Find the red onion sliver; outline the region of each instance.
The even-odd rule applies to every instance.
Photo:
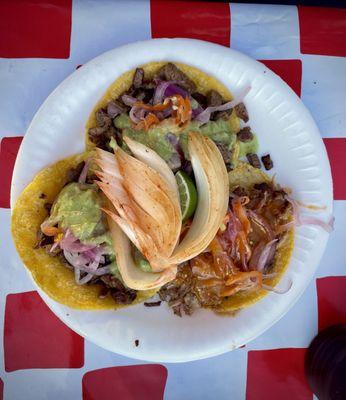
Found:
[[[138,103],[138,99],[129,95],[125,94],[121,96],[121,98],[123,102],[125,105],[130,106],[132,107],[137,101]]]
[[[137,106],[132,106],[132,107],[129,113],[130,119],[136,124],[137,124],[142,120],[144,119],[146,112],[144,109]]]
[[[281,289],[274,287],[272,287],[268,285],[262,283],[262,285],[261,285],[264,290],[271,291],[277,294],[286,294],[291,288],[293,284],[293,283],[291,280],[287,288],[285,289]]]
[[[83,184],[85,183],[87,176],[88,171],[90,166],[91,160],[91,158],[90,158],[86,160],[83,168],[79,177],[78,182],[78,183]]]
[[[155,90],[154,96],[153,99],[153,105],[159,104],[163,102],[165,96],[165,92],[167,88],[171,85],[177,83],[174,81],[163,81],[159,82]]]
[[[185,98],[190,96],[188,94],[184,89],[174,84],[170,84],[166,89],[164,95],[164,97],[170,97],[176,95],[180,95]]]
[[[275,239],[266,244],[259,258],[257,266],[257,270],[261,272],[263,271],[266,265],[272,248],[277,241],[279,239]]]
[[[59,246],[59,242],[55,242],[52,246],[50,250],[51,253],[54,252],[55,249]]]
[[[244,99],[251,89],[251,86],[246,86],[239,94],[239,96],[234,99],[233,100],[219,106],[208,107],[194,119],[202,124],[203,124],[207,123],[210,119],[211,113],[217,111],[225,111],[231,109],[240,103],[242,103]]]
[[[334,224],[335,218],[333,217],[332,216],[328,222],[325,222],[319,219],[319,218],[308,216],[303,216],[301,217],[300,218],[300,224],[302,225],[306,224],[307,225],[316,225],[320,227],[326,231],[327,233],[331,233],[334,229]]]
[[[335,219],[332,215],[327,223],[326,222],[316,217],[310,216],[300,216],[299,211],[299,204],[293,199],[288,196],[287,195],[287,200],[291,203],[293,211],[293,224],[297,226],[306,225],[316,225],[320,227],[326,231],[327,233],[331,233],[334,229],[334,224]],[[287,223],[280,228],[282,229],[286,229],[290,227],[292,223]]]

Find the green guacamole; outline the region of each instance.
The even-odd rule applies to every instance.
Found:
[[[114,119],[114,124],[116,128],[121,129],[124,136],[127,136],[151,148],[155,151],[166,161],[168,161],[176,151],[172,144],[167,139],[167,134],[174,134],[178,139],[186,158],[189,158],[187,146],[188,133],[192,131],[205,135],[217,143],[221,143],[225,144],[229,147],[230,151],[236,142],[236,134],[232,129],[231,123],[222,119],[215,121],[210,121],[202,126],[197,122],[193,121],[188,124],[185,129],[181,131],[174,123],[167,119],[162,122],[158,126],[154,126],[147,131],[135,130],[132,126],[130,118],[127,114],[123,114]]]
[[[253,153],[257,153],[258,151],[259,144],[258,143],[257,136],[255,135],[253,135],[253,139],[251,141],[247,142],[243,142],[239,141],[239,157],[244,157],[247,155],[245,154]]]
[[[93,185],[81,185],[77,183],[71,183],[63,188],[53,205],[49,219],[49,223],[53,225],[57,224],[63,229],[70,229],[75,237],[84,242],[97,240],[97,244],[106,243],[111,244],[110,237],[105,236],[106,228],[104,218],[101,210],[102,204],[102,200],[97,191]]]

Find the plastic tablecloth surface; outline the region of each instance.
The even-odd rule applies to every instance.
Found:
[[[305,381],[303,366],[305,350],[320,329],[336,322],[346,322],[345,296],[346,292],[345,259],[346,209],[346,9],[310,8],[305,7],[165,1],[48,0],[1,0],[0,8],[0,134],[2,138],[0,153],[0,212],[1,228],[0,251],[0,337],[1,341],[0,374],[0,400],[61,399],[103,400],[114,399],[239,399],[256,400],[287,399],[312,400],[313,396]],[[112,354],[83,339],[68,328],[53,315],[36,292],[15,251],[10,232],[9,192],[13,166],[22,137],[39,106],[57,85],[83,63],[107,50],[126,43],[157,37],[186,37],[206,40],[239,50],[265,64],[286,81],[301,98],[316,120],[328,152],[333,173],[335,227],[315,278],[299,301],[283,318],[264,334],[244,347],[211,359],[182,364],[150,364]]]

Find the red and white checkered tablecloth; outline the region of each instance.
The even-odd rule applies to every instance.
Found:
[[[303,362],[306,347],[319,330],[333,323],[346,321],[346,287],[345,258],[346,210],[346,9],[310,8],[304,7],[146,0],[142,1],[73,0],[0,0],[0,7],[0,155],[0,214],[1,228],[0,251],[0,339],[2,344],[0,362],[0,400],[81,399],[85,400],[132,399],[183,399],[312,400],[313,396],[304,379]],[[68,328],[54,316],[36,292],[15,251],[10,234],[9,194],[12,171],[18,148],[30,121],[40,105],[54,88],[80,65],[103,52],[123,44],[153,37],[186,37],[207,40],[237,49],[261,61],[283,78],[302,99],[311,112],[319,127],[329,155],[334,181],[334,205],[336,224],[315,279],[291,311],[263,335],[246,346],[224,355],[192,363],[163,365],[140,362],[110,353],[86,341]]]

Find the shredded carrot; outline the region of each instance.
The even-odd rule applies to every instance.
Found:
[[[134,105],[134,106],[142,108],[149,111],[162,111],[166,109],[171,105],[169,104],[171,103],[167,102],[160,104],[153,105],[142,103],[144,102],[136,102]]]
[[[62,233],[61,229],[57,228],[58,227],[47,226],[43,226],[42,228],[41,226],[41,231],[47,236],[55,236],[61,233]]]
[[[149,113],[145,118],[136,125],[135,124],[135,129],[138,130],[143,130],[147,131],[152,125],[156,125],[160,122],[156,115]]]
[[[233,204],[233,209],[237,217],[241,223],[243,227],[245,234],[247,235],[250,233],[251,229],[251,225],[249,220],[247,216],[245,208],[243,206],[244,202],[243,198],[238,198],[233,201],[232,206]]]
[[[223,297],[230,296],[242,290],[247,290],[252,289],[256,287],[260,287],[262,283],[262,274],[258,271],[251,271],[249,272],[240,272],[235,274],[226,281],[226,286],[220,292],[220,296]],[[251,278],[256,278],[256,280],[252,282]]]
[[[171,101],[172,101],[175,118],[175,122],[180,126],[182,125],[186,125],[191,119],[191,114],[192,114],[190,101],[188,97],[184,98],[180,95],[176,95],[171,97]]]
[[[236,283],[240,282],[246,279],[253,278],[257,278],[259,285],[262,281],[262,273],[258,271],[250,271],[246,272],[239,272],[231,276],[227,279],[225,283],[227,286],[232,285]]]

